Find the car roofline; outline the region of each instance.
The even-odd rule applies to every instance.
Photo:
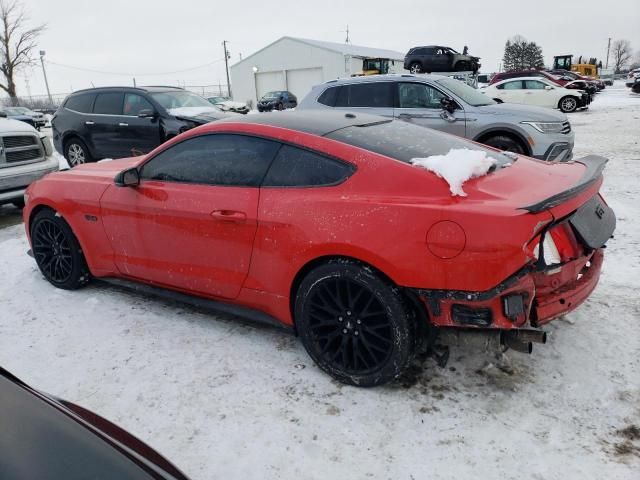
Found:
[[[138,86],[134,87],[130,86],[115,86],[111,86],[95,87],[77,90],[76,90],[69,95],[73,95],[83,93],[87,93],[105,91],[117,89],[118,90],[137,91],[141,92],[154,93],[164,91],[185,91],[182,87],[154,85],[146,86]]]
[[[341,78],[330,80],[319,85],[325,85],[334,84],[339,85],[355,83],[366,83],[380,81],[390,81],[404,79],[405,81],[418,80],[423,80],[425,79],[434,81],[450,77],[434,74],[387,74],[383,75],[375,75],[355,77]]]

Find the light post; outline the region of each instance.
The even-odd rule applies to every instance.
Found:
[[[257,78],[257,74],[259,70],[259,69],[257,66],[253,66],[252,69],[254,76],[254,87],[256,99],[256,107],[257,109],[258,97],[258,93]]]
[[[40,53],[40,57],[44,78],[48,97],[50,104],[54,104],[53,103],[50,91],[43,58],[44,58],[46,51],[42,50],[40,50],[39,55]]]

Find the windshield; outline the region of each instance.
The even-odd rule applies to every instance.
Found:
[[[273,91],[275,92],[269,92],[264,95],[264,98],[278,98],[281,94],[281,92],[277,91]]]
[[[326,137],[408,163],[413,159],[447,154],[451,149],[464,149],[479,150],[485,152],[487,156],[497,161],[497,169],[514,162],[506,155],[480,146],[463,139],[459,139],[437,131],[398,120],[393,121],[389,120],[357,126],[351,126],[328,133]]]
[[[460,98],[469,105],[477,106],[491,105],[497,103],[477,90],[458,80],[450,78],[444,78],[436,81],[436,83],[447,89]]]
[[[172,91],[168,92],[150,93],[154,100],[167,110],[172,109],[186,107],[209,107],[212,109],[216,108],[204,98],[191,92],[183,91]]]

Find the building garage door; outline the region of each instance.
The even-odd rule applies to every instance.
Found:
[[[322,67],[312,68],[286,70],[288,90],[294,94],[298,99],[299,101],[307,95],[313,86],[323,82],[323,76]]]
[[[273,91],[286,90],[284,72],[280,71],[274,72],[261,72],[256,74],[256,86],[258,97],[258,99],[268,92]]]

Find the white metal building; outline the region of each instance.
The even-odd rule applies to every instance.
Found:
[[[312,86],[333,79],[350,76],[362,70],[363,58],[388,58],[394,61],[390,67],[390,73],[405,73],[403,66],[404,54],[395,51],[285,36],[238,62],[230,67],[232,93],[235,101],[251,101],[254,108],[257,99],[269,91],[280,90],[289,90],[301,100],[310,90]]]

